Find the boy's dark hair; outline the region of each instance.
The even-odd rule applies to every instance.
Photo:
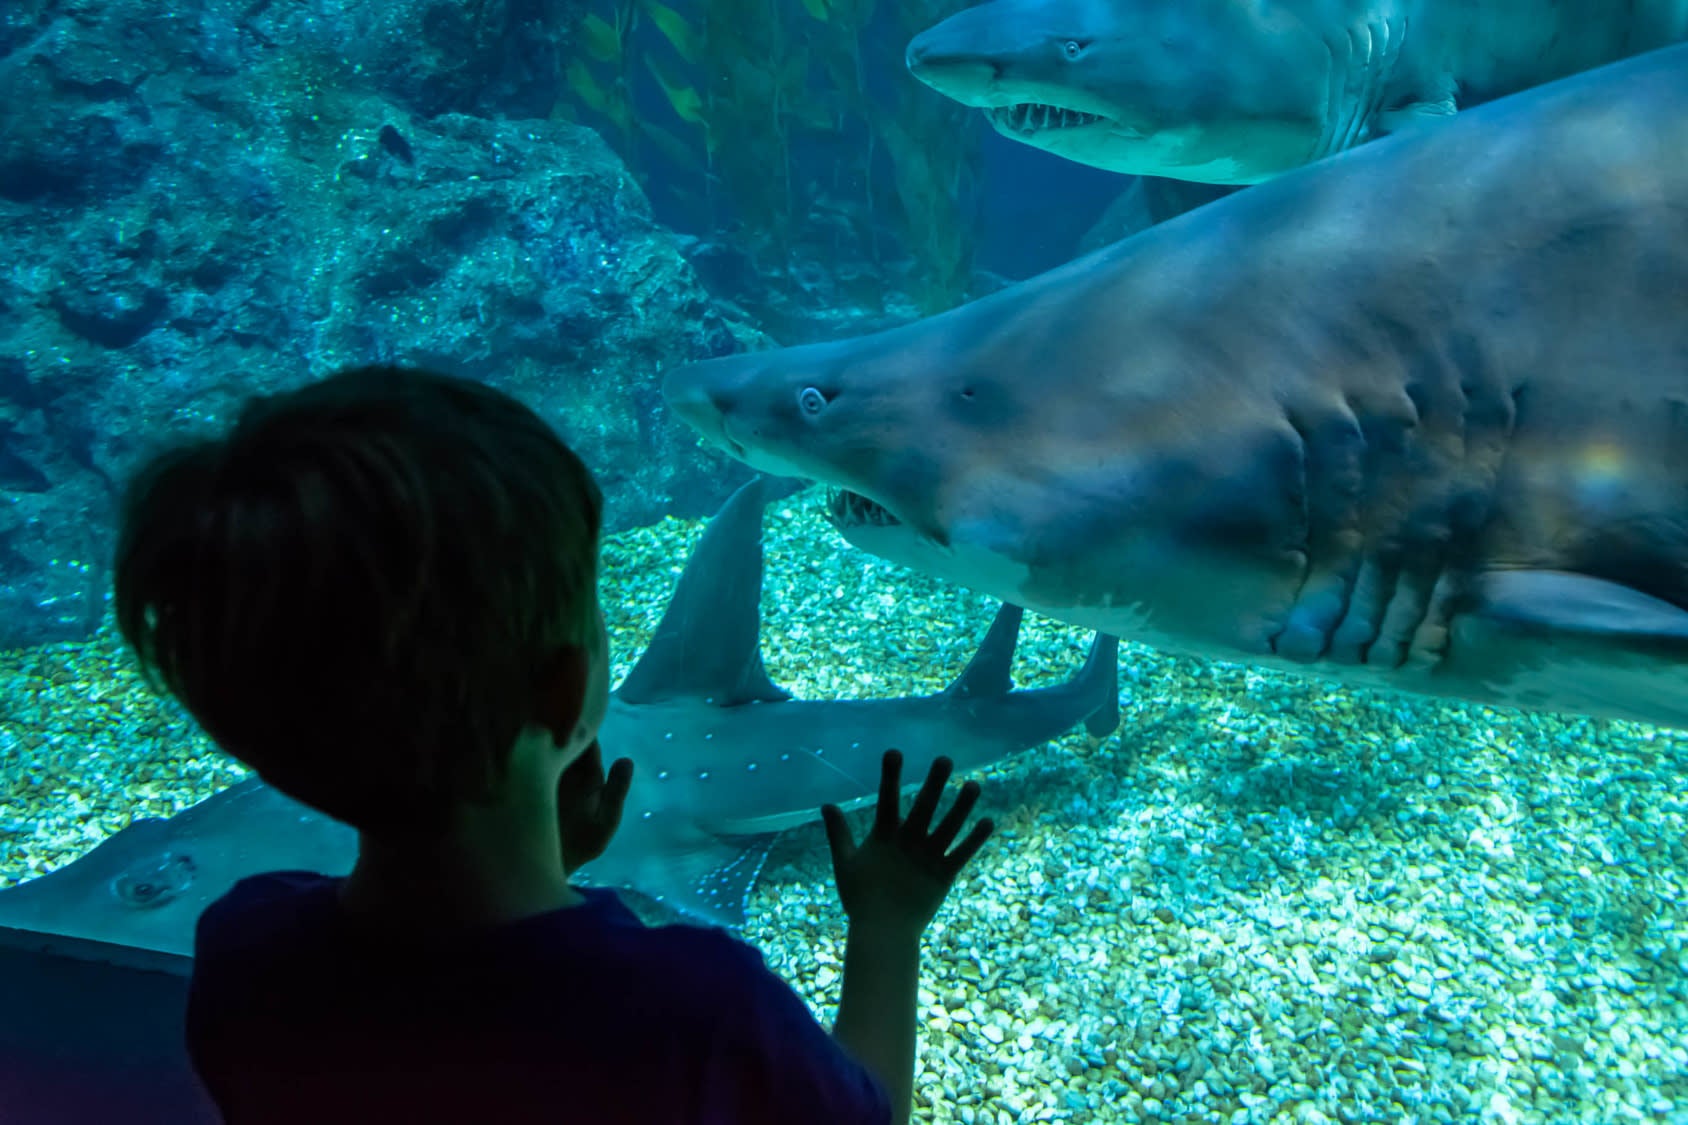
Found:
[[[488,795],[523,724],[534,718],[536,680],[562,646],[590,643],[596,624],[596,567],[602,496],[583,463],[536,414],[509,396],[471,380],[400,368],[367,366],[247,403],[228,436],[187,444],[157,456],[132,479],[125,498],[115,568],[115,616],[150,682],[174,694],[218,744],[282,791],[362,830],[398,834],[438,832],[456,805]]]

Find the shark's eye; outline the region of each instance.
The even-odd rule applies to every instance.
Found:
[[[1062,52],[1067,59],[1075,59],[1081,55],[1083,51],[1083,44],[1076,40],[1067,40],[1062,45]]]
[[[816,387],[810,386],[802,388],[798,396],[798,405],[803,413],[810,416],[816,416],[823,412],[828,402],[826,395]]]

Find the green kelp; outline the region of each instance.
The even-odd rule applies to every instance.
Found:
[[[871,0],[703,0],[686,10],[653,0],[602,0],[606,7],[586,11],[577,25],[578,56],[568,64],[566,78],[577,107],[608,122],[607,133],[623,158],[650,188],[652,168],[665,165],[679,171],[673,190],[686,196],[709,230],[734,232],[760,269],[783,273],[800,257],[833,261],[852,254],[882,269],[887,263],[880,231],[891,232],[908,262],[905,288],[922,312],[937,312],[965,298],[970,278],[980,132],[964,108],[930,94],[901,67],[902,45],[912,33],[962,6],[955,0],[917,3],[887,20]]]

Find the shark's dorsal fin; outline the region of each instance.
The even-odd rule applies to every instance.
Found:
[[[759,646],[762,563],[761,513],[774,484],[760,475],[738,489],[711,520],[691,556],[648,647],[617,690],[618,697],[627,704],[646,704],[679,697],[703,698],[721,706],[788,699],[790,694],[771,682],[764,667]]]
[[[986,636],[970,662],[955,682],[946,689],[948,694],[961,697],[1005,695],[1012,690],[1011,670],[1023,615],[1022,607],[1003,602]]]

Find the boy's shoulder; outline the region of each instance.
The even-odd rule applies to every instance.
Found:
[[[766,971],[760,952],[728,931],[714,927],[680,923],[647,927],[611,889],[578,888],[583,900],[579,904],[464,937],[445,947],[416,947],[417,954],[496,958],[501,963],[560,961],[623,966],[662,976],[693,975],[706,968],[713,979]],[[358,957],[365,943],[345,918],[337,894],[342,878],[305,871],[275,871],[243,878],[203,911],[196,930],[195,957],[213,960],[231,957],[250,965],[256,958]],[[394,951],[384,943],[379,955],[389,959]]]
[[[588,888],[579,904],[439,944],[370,937],[347,923],[338,900],[339,879],[290,870],[245,878],[203,913],[196,935],[191,1002],[206,1022],[240,1022],[259,1016],[278,1027],[338,1022],[347,1026],[386,1023],[419,1002],[415,1017],[448,1011],[489,1024],[535,1024],[534,1035],[549,1034],[550,1013],[585,1010],[662,1014],[663,1036],[673,1043],[709,1041],[731,1027],[753,1039],[780,1037],[755,1031],[760,1024],[788,1029],[794,1021],[812,1020],[802,1002],[766,963],[758,949],[720,928],[682,924],[647,926],[610,890]]]

